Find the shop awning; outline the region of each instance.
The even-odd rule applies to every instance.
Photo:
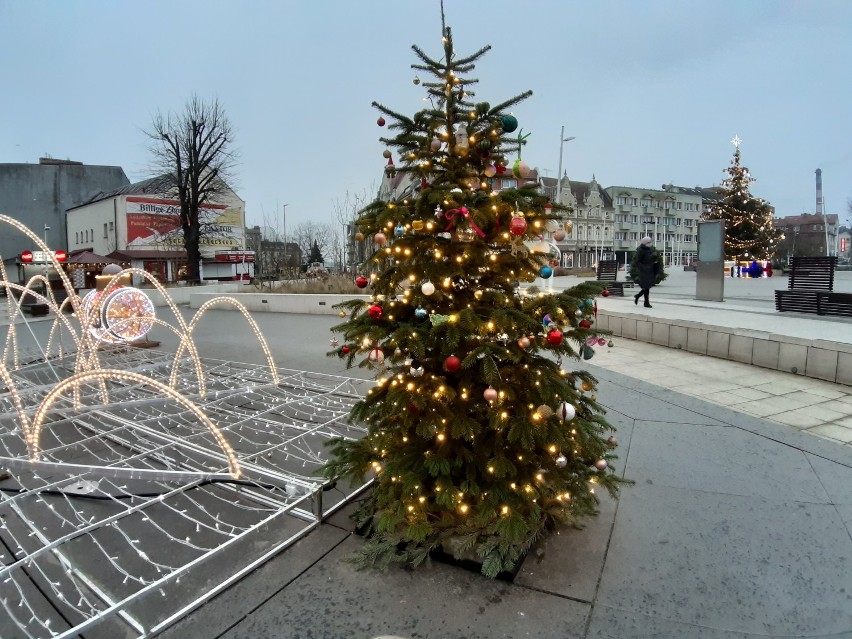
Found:
[[[108,257],[125,262],[142,259],[153,260],[182,259],[186,259],[186,251],[182,249],[180,250],[157,250],[135,249],[124,249],[126,250],[114,251]]]
[[[67,264],[122,264],[120,260],[100,255],[90,251],[80,251],[82,252],[73,253],[68,256],[65,262]]]

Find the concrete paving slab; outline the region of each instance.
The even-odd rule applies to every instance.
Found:
[[[516,585],[524,586],[576,600],[590,603],[594,600],[602,570],[618,503],[604,494],[601,498],[600,514],[583,522],[583,528],[560,531],[538,545],[535,552],[528,555],[514,581]],[[629,486],[622,490],[630,490]]]
[[[852,505],[852,466],[840,464],[809,453],[804,454],[831,500],[834,504]]]
[[[803,501],[813,503],[830,503],[830,499],[805,455],[801,451],[766,440],[757,435],[729,427],[688,425],[641,421],[637,420],[625,475],[639,483],[650,481],[655,485],[734,495],[753,496],[775,501]]]
[[[849,633],[852,623],[852,540],[834,505],[783,502],[657,485],[651,480],[636,485],[627,498],[621,501],[596,603],[673,622],[727,631],[773,636],[805,636]]]
[[[825,409],[819,406],[808,406],[808,407],[785,412],[769,416],[775,421],[802,429],[809,429],[816,426],[824,425],[835,420],[843,417],[844,414]]]
[[[852,431],[847,427],[835,424],[822,424],[808,428],[805,432],[835,441],[844,443],[848,443],[852,442]]]
[[[348,637],[363,639],[384,635],[393,635],[413,639],[484,639],[530,637],[545,639],[560,639],[583,636],[589,611],[589,605],[503,582],[487,580],[477,574],[433,561],[413,571],[392,567],[388,572],[360,571],[343,559],[357,548],[358,540],[350,538],[318,563],[224,635],[221,639],[323,639]]]
[[[737,632],[697,625],[680,623],[652,615],[628,611],[605,605],[597,604],[593,610],[590,624],[585,639],[671,639],[678,638],[701,639],[756,639],[754,634]]]

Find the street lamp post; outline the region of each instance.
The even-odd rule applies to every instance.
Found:
[[[561,205],[560,197],[561,195],[561,188],[562,168],[563,152],[564,142],[570,141],[576,138],[574,136],[564,137],[564,124],[561,128],[560,139],[560,147],[557,178],[556,195],[556,201],[557,205]],[[572,237],[576,237],[574,226],[572,223]],[[576,239],[575,241],[575,247],[576,245]]]

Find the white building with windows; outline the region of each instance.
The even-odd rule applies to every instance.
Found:
[[[614,249],[620,262],[629,262],[642,237],[650,236],[657,250],[663,254],[666,265],[693,263],[697,257],[697,225],[703,212],[703,203],[701,194],[683,192],[672,188],[661,190],[621,186],[610,186],[606,190],[612,200],[614,211]]]

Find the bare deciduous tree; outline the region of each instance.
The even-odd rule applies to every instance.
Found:
[[[180,220],[187,257],[187,280],[191,283],[199,283],[200,240],[205,231],[199,213],[206,203],[215,202],[217,196],[228,192],[227,182],[232,182],[232,172],[237,157],[233,148],[234,134],[223,107],[217,99],[206,101],[193,94],[182,113],[157,114],[153,119],[152,128],[145,132],[150,139],[154,167],[158,170],[170,192],[166,194],[180,202]]]
[[[376,188],[374,184],[358,193],[351,193],[347,191],[343,199],[337,198],[333,205],[333,229],[331,251],[337,261],[338,267],[341,271],[353,270],[363,258],[362,251],[358,251],[358,243],[354,241],[353,235],[356,231],[354,225],[360,211],[375,199]]]
[[[289,236],[289,241],[297,243],[300,248],[303,259],[307,259],[315,243],[316,243],[322,255],[327,257],[333,233],[333,226],[329,223],[305,222],[297,224],[294,230]]]

